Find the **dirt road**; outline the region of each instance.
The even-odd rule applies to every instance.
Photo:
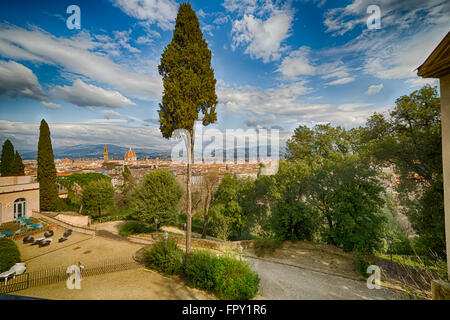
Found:
[[[276,300],[328,300],[332,299],[351,300],[388,300],[401,299],[402,295],[398,292],[393,290],[383,288],[379,289],[368,289],[365,282],[328,274],[286,265],[271,261],[251,258],[245,258],[259,275],[261,280],[259,295],[265,299]]]

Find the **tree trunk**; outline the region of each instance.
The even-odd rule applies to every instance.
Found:
[[[207,229],[208,219],[209,219],[208,214],[205,214],[203,228],[201,238],[204,239],[206,238]]]
[[[83,204],[80,205],[79,214],[83,213],[82,212]]]
[[[192,205],[191,182],[192,164],[193,160],[193,148],[194,144],[193,142],[194,136],[192,132],[190,137],[187,138],[188,143],[187,150],[188,155],[187,174],[187,216],[186,239],[186,261],[190,260],[189,259],[191,242],[191,229],[192,209]]]
[[[208,214],[209,210],[210,194],[208,189],[206,200],[205,198],[204,220],[204,224],[203,227],[202,234],[201,238],[204,239],[206,238],[207,228],[208,221],[209,217]]]

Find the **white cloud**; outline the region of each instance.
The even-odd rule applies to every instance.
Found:
[[[310,62],[308,57],[309,49],[308,47],[302,47],[297,50],[291,52],[288,56],[283,59],[281,64],[277,70],[279,72],[284,76],[288,78],[295,78],[302,75],[312,75],[316,73],[316,69]]]
[[[354,81],[355,79],[352,77],[344,77],[346,78],[342,78],[326,83],[329,85],[337,85],[346,84]]]
[[[270,124],[274,124],[276,121],[276,116],[272,114],[269,115],[265,117],[257,117],[253,115],[246,119],[245,124],[249,127],[257,127],[257,128],[270,125]]]
[[[413,87],[421,87],[427,84],[431,85],[432,86],[438,86],[439,84],[439,80],[437,79],[423,78],[417,77],[415,78],[411,78],[406,80],[405,82],[409,84]]]
[[[150,23],[156,23],[161,29],[166,30],[173,28],[178,8],[176,2],[172,0],[115,0],[113,3],[128,15],[137,19],[148,21]]]
[[[225,0],[222,5],[229,11],[232,12],[238,12],[238,14],[242,15],[246,13],[251,14],[255,12],[258,7],[258,1],[256,0]]]
[[[36,76],[32,70],[21,64],[14,61],[0,61],[0,95],[6,95],[12,97],[24,97],[44,101],[50,100],[45,92],[42,89]]]
[[[369,86],[367,92],[365,92],[369,95],[371,95],[379,93],[383,87],[383,84],[379,84],[375,85],[371,85]]]
[[[60,67],[62,71],[82,75],[92,80],[106,84],[131,96],[142,99],[159,99],[162,92],[162,82],[159,75],[144,74],[130,71],[127,67],[113,62],[107,56],[91,51],[96,48],[101,47],[104,43],[96,43],[86,35],[73,38],[56,37],[40,29],[35,28],[29,31],[18,27],[7,25],[0,25],[0,55],[17,60],[25,60],[44,63]]]
[[[239,46],[245,47],[245,52],[255,59],[262,59],[264,63],[281,59],[281,53],[288,49],[287,47],[282,45],[283,41],[289,37],[293,20],[294,11],[286,5],[282,7],[278,7],[270,1],[225,1],[224,6],[231,12],[237,11],[239,16],[244,14],[242,18],[232,22],[232,49],[234,50]]]
[[[51,102],[42,101],[41,104],[45,106],[46,108],[51,109],[57,109],[64,108],[59,104],[58,104]]]
[[[337,105],[331,104],[317,104],[305,103],[301,101],[301,97],[312,90],[306,87],[304,81],[300,81],[289,84],[263,90],[250,86],[232,88],[222,84],[218,89],[219,109],[230,114],[238,112],[245,112],[251,116],[247,119],[247,125],[262,125],[257,121],[262,121],[263,124],[268,124],[275,117],[277,124],[293,122],[297,127],[299,123],[310,124],[325,123],[330,122],[334,124],[339,124],[350,127],[364,124],[368,117],[375,111],[383,110],[383,108],[374,107],[369,104],[362,102],[355,102]]]
[[[78,79],[74,81],[73,86],[57,86],[51,91],[57,96],[75,105],[83,107],[90,107],[101,106],[111,108],[118,108],[130,105],[134,105],[134,103],[117,91],[109,91],[91,84],[85,84],[82,80]]]

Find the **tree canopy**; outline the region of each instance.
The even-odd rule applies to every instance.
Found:
[[[152,171],[145,176],[142,182],[137,185],[134,189],[130,206],[134,216],[139,220],[146,223],[155,223],[155,219],[158,219],[158,224],[167,224],[175,221],[178,210],[178,203],[182,195],[183,191],[181,187],[172,174],[168,171],[164,169],[158,169]]]
[[[93,180],[87,183],[83,189],[82,202],[85,207],[89,213],[97,215],[97,212],[100,218],[102,215],[102,211],[108,206],[112,205],[114,202],[114,190],[110,180],[106,179],[102,179],[98,180]]]
[[[22,158],[17,150],[14,153],[14,146],[8,138],[4,143],[2,149],[1,163],[0,168],[0,172],[1,176],[17,176],[24,175],[24,167]]]

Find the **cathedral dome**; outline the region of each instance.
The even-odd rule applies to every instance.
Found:
[[[135,161],[136,159],[136,155],[132,150],[130,146],[130,150],[126,152],[124,160],[127,161]]]

